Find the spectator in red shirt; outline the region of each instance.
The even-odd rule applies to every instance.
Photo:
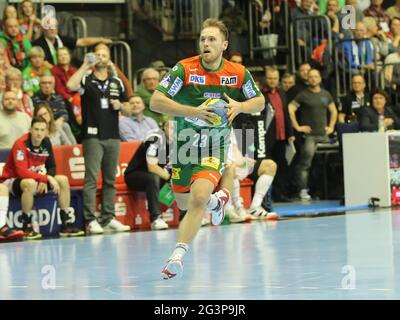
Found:
[[[33,240],[41,238],[38,228],[32,222],[32,212],[35,195],[47,193],[50,189],[58,195],[58,202],[61,208],[60,213],[62,224],[60,234],[62,236],[79,236],[84,234],[84,232],[73,227],[69,221],[71,213],[70,206],[70,190],[67,177],[62,175],[55,175],[56,171],[56,167],[51,143],[47,135],[48,126],[45,119],[41,117],[35,117],[32,119],[30,132],[24,135],[15,142],[6,161],[0,181],[3,181],[13,195],[21,198],[23,229],[25,233],[26,239]]]

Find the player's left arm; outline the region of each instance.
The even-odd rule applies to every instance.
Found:
[[[335,126],[337,119],[337,115],[338,115],[336,107],[334,102],[331,102],[328,107],[328,109],[330,112],[330,119],[328,127],[325,128],[325,131],[327,135],[329,135],[334,132]]]
[[[230,124],[236,116],[241,113],[254,113],[259,112],[263,110],[265,106],[265,99],[255,83],[249,71],[245,68],[244,82],[243,80],[242,91],[244,96],[246,100],[241,102],[235,100],[230,97],[225,93],[224,95],[228,102],[229,111],[228,112],[229,120]]]

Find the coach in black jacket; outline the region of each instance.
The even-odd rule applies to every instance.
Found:
[[[287,200],[286,180],[289,168],[285,156],[286,147],[288,142],[293,142],[295,138],[292,125],[290,119],[288,109],[288,103],[284,91],[278,88],[279,82],[279,73],[277,69],[272,67],[267,67],[266,72],[266,87],[262,89],[262,92],[265,97],[267,117],[267,126],[266,141],[267,157],[275,161],[278,167],[272,190],[274,201],[283,201]]]

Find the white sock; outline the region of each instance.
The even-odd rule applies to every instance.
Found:
[[[232,193],[232,197],[233,203],[236,208],[240,208],[242,205],[240,194],[240,183],[239,179],[234,179],[234,181]]]
[[[182,256],[183,258],[186,253],[187,253],[189,249],[189,245],[181,242],[176,244],[176,247],[173,252],[170,258],[171,258],[178,254]]]
[[[233,203],[231,197],[225,207],[225,210],[229,210],[233,209]]]
[[[260,207],[263,199],[268,190],[272,183],[274,178],[274,176],[266,175],[267,174],[262,174],[262,175],[258,177],[255,187],[255,192],[252,200],[251,207],[252,209]]]
[[[8,209],[9,202],[9,198],[6,196],[0,196],[0,228],[6,225],[6,217]]]
[[[209,200],[207,204],[207,209],[212,211],[213,210],[217,208],[219,204],[219,199],[216,195],[215,193],[211,195]]]

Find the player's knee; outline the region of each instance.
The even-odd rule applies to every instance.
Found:
[[[0,185],[0,196],[8,196],[8,189],[5,185],[1,184]]]
[[[265,174],[274,176],[276,173],[277,169],[277,165],[273,160],[269,160],[269,159],[267,160],[263,160],[260,167],[260,174]]]
[[[37,182],[33,179],[23,179],[21,182],[21,189],[23,193],[34,193],[37,187]]]
[[[198,193],[200,194],[193,195],[190,200],[191,200],[192,207],[193,206],[197,208],[201,207],[205,207],[207,203],[210,196],[204,193]]]
[[[58,182],[61,188],[68,188],[69,186],[69,182],[67,177],[63,175],[59,175],[55,176],[56,181]]]

